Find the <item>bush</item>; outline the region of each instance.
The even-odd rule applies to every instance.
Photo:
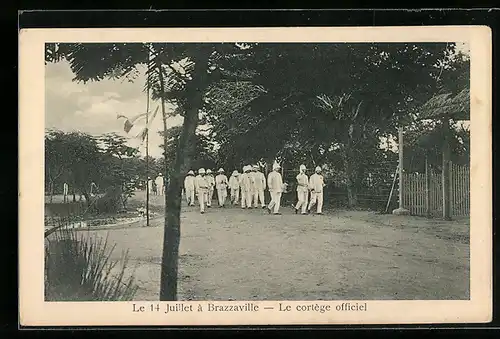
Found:
[[[128,261],[128,251],[123,254],[120,260],[111,260],[111,256],[116,245],[109,249],[108,244],[108,237],[104,240],[98,237],[84,236],[82,232],[61,228],[54,232],[47,241],[45,249],[45,301],[125,301],[132,300],[138,288],[135,283],[133,273],[126,279],[125,275]],[[113,271],[118,272],[113,275]]]

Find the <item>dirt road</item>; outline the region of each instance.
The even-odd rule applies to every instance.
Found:
[[[368,212],[333,212],[322,216],[310,215],[306,216],[296,215],[289,209],[283,209],[283,216],[272,216],[259,209],[243,211],[239,208],[211,209],[201,216],[195,207],[183,207],[182,216],[179,280],[179,300],[300,300],[371,299],[469,299],[469,267],[468,222],[429,221],[425,218],[378,215]],[[109,241],[118,243],[114,255],[119,256],[121,250],[129,249],[130,256],[136,268],[136,277],[140,287],[135,300],[158,300],[163,231],[161,219],[155,219],[149,227],[94,231],[103,238],[109,232]]]

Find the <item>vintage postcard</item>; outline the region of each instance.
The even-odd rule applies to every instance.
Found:
[[[29,29],[19,31],[20,74],[19,305],[21,326],[155,325],[273,325],[483,323],[492,320],[492,149],[491,145],[492,65],[491,30],[484,26],[422,27],[81,29]]]

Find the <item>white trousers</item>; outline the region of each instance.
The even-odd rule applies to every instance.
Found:
[[[231,196],[231,201],[233,204],[237,204],[239,201],[239,194],[240,190],[238,187],[237,189],[231,188],[230,192]]]
[[[204,212],[205,210],[205,206],[207,203],[207,198],[208,194],[207,190],[203,190],[201,188],[198,192],[198,199],[200,207],[200,212]]]
[[[302,190],[304,191],[297,191],[298,202],[297,203],[295,207],[296,209],[300,209],[301,207],[301,213],[305,214],[306,212],[308,200],[308,191],[306,190]]]
[[[194,188],[188,188],[190,189],[185,189],[186,200],[189,206],[190,205],[194,205],[195,203],[195,192]]]
[[[258,189],[254,192],[253,196],[254,204],[255,207],[259,207],[258,206],[260,200],[261,207],[263,207],[265,206],[264,197],[264,190],[262,189]]]
[[[308,209],[309,211],[316,203],[317,205],[317,213],[322,213],[323,201],[323,192],[311,192],[311,198]]]
[[[270,193],[271,197],[271,200],[268,206],[269,209],[273,210],[273,213],[278,213],[279,211],[281,200],[282,192],[275,192],[271,191]]]
[[[164,191],[164,186],[162,185],[158,185],[157,188],[157,194],[159,195],[163,195]]]
[[[214,193],[214,189],[213,188],[209,188],[207,192],[207,202],[206,200],[207,206],[211,206],[211,201],[212,203]]]
[[[253,194],[251,191],[242,191],[241,194],[241,207],[244,208],[250,208],[252,204],[252,200]]]
[[[223,206],[227,197],[227,189],[219,189],[218,188],[217,193],[218,198],[219,206]]]

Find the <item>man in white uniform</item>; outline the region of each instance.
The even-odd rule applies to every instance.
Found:
[[[156,185],[157,189],[157,194],[159,195],[163,195],[164,193],[164,179],[161,173],[159,173],[157,178],[155,180]]]
[[[207,193],[209,188],[209,184],[205,175],[205,169],[201,167],[198,171],[198,176],[196,176],[195,181],[195,188],[198,199],[200,206],[200,212],[203,214],[205,211],[205,206],[208,195]]]
[[[195,202],[194,200],[195,196],[195,180],[194,173],[191,169],[187,174],[187,175],[184,181],[184,188],[187,202],[189,206],[194,206]]]
[[[239,201],[239,193],[240,189],[239,178],[239,174],[237,170],[234,170],[229,180],[229,186],[230,190],[231,202],[232,204],[237,205]]]
[[[227,196],[228,179],[227,176],[223,173],[225,172],[223,168],[218,169],[218,174],[215,179],[216,184],[217,194],[219,205],[219,207],[224,207]]]
[[[252,192],[252,181],[250,175],[250,167],[247,165],[243,167],[243,173],[240,177],[241,197],[241,207],[244,208],[251,208]]]
[[[260,200],[261,207],[265,209],[264,194],[264,190],[266,187],[266,180],[264,174],[258,169],[260,169],[258,165],[254,165],[253,168],[254,190],[254,194],[253,198],[254,202],[254,207],[257,208]]]
[[[323,199],[324,179],[323,175],[321,173],[321,167],[317,166],[315,170],[315,174],[311,175],[309,182],[309,188],[311,191],[311,199],[308,208],[309,213],[311,209],[317,203],[317,214],[322,214]]]
[[[207,199],[206,204],[207,202],[207,207],[210,208],[211,206],[211,201],[212,203],[215,187],[215,179],[212,173],[211,169],[207,169],[206,172],[206,179],[209,185],[207,193]]]
[[[299,173],[296,177],[297,183],[297,193],[298,201],[295,207],[295,213],[297,214],[300,208],[301,210],[301,214],[305,215],[306,214],[308,200],[309,186],[308,176],[305,174],[306,170],[305,165],[300,165]]]
[[[280,173],[280,166],[277,164],[273,164],[273,171],[269,173],[267,180],[267,184],[271,197],[271,201],[267,208],[269,213],[272,213],[276,215],[281,214],[279,211],[281,201],[281,197],[284,187],[281,174]]]

